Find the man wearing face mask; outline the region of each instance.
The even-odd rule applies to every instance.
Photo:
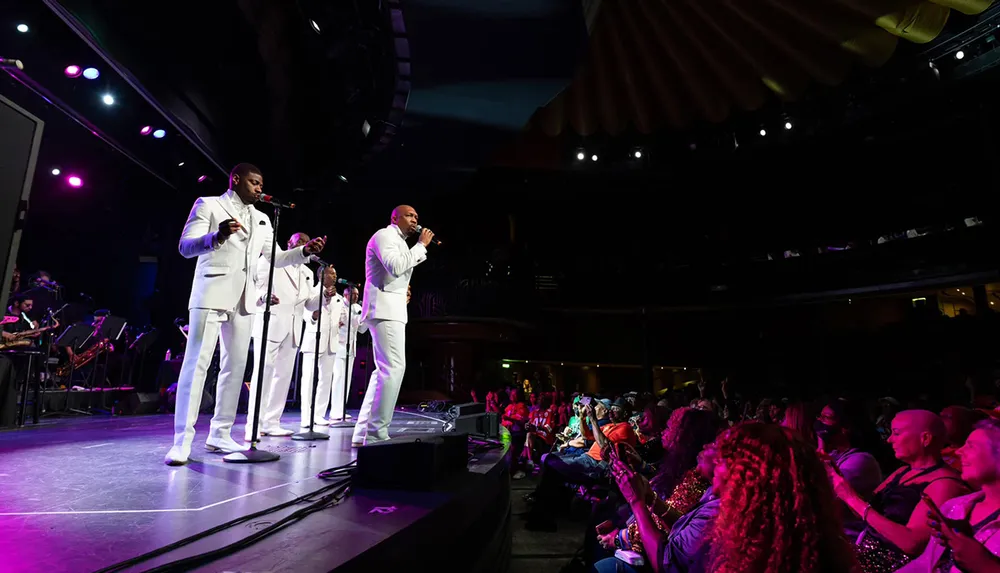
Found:
[[[868,499],[883,479],[880,467],[874,456],[855,447],[852,443],[852,438],[855,434],[849,411],[849,404],[844,400],[839,399],[831,402],[824,407],[814,423],[814,428],[818,441],[818,448],[822,456],[829,461],[831,467],[845,479],[862,498]],[[845,507],[842,507],[845,534],[850,540],[855,540],[864,528],[863,520]]]

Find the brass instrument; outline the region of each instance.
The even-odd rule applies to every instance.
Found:
[[[71,371],[78,370],[95,359],[96,357],[105,352],[113,352],[114,348],[112,342],[108,339],[103,339],[83,352],[74,356],[72,360],[56,369],[56,375],[63,379],[69,375]]]
[[[0,350],[4,350],[14,348],[29,346],[32,344],[32,340],[24,339],[23,338],[14,340],[0,342]]]

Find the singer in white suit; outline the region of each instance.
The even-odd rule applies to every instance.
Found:
[[[343,300],[336,290],[337,275],[334,267],[328,265],[325,269],[326,274],[322,306],[318,298],[310,298],[306,303],[307,314],[304,341],[302,348],[301,405],[301,427],[308,428],[311,414],[313,385],[317,385],[316,412],[313,421],[315,425],[328,426],[330,422],[322,416],[330,404],[331,386],[336,355],[338,323]],[[319,354],[317,358],[316,348],[316,336],[318,326],[320,330]],[[318,378],[314,382],[316,359],[319,361]]]
[[[294,264],[275,270],[272,291],[271,317],[269,322],[260,414],[258,436],[290,436],[294,431],[280,427],[280,419],[285,407],[298,351],[302,343],[302,333],[306,301],[311,298],[319,298],[319,289],[314,284],[314,276],[312,270],[304,264]],[[262,340],[263,320],[270,262],[261,256],[257,262],[256,293],[257,313],[254,320],[253,333],[255,356],[251,377],[250,396],[256,397],[259,353],[265,346]],[[289,250],[306,245],[310,239],[305,233],[294,233],[287,244]],[[246,441],[252,440],[252,422],[254,418],[254,399],[249,401],[245,437]]]
[[[221,339],[221,369],[217,384],[215,410],[205,447],[210,451],[234,452],[246,449],[231,438],[248,351],[256,305],[255,266],[260,255],[269,260],[273,255],[276,267],[305,263],[309,255],[323,250],[326,238],[317,238],[294,250],[272,252],[272,228],[268,217],[252,207],[262,193],[263,178],[259,169],[243,162],[230,173],[230,189],[221,197],[203,197],[196,200],[185,224],[179,244],[179,253],[186,258],[198,257],[189,302],[189,338],[178,382],[175,416],[174,441],[165,458],[167,465],[183,465],[189,460],[206,376],[217,342]]]
[[[341,309],[335,361],[333,369],[333,380],[331,394],[330,420],[350,419],[350,416],[345,414],[344,409],[345,389],[350,390],[350,376],[353,372],[355,358],[357,351],[357,334],[368,331],[368,325],[360,321],[362,311],[361,306],[357,303],[359,296],[357,288],[352,286],[349,306],[345,296]],[[350,329],[350,345],[348,357],[348,329]]]
[[[415,266],[426,260],[427,247],[433,238],[433,233],[426,229],[420,231],[418,242],[410,249],[405,238],[417,232],[419,225],[417,212],[409,205],[400,205],[393,210],[390,225],[376,232],[366,246],[366,277],[361,320],[372,334],[375,369],[370,380],[352,437],[352,448],[389,439],[388,426],[391,421],[405,370],[405,325],[407,321],[406,296],[411,276]]]

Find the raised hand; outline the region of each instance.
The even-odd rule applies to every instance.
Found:
[[[219,224],[218,231],[220,240],[223,241],[227,239],[231,235],[244,228],[239,222],[234,219],[228,219],[223,221]]]
[[[327,237],[323,236],[324,237],[318,237],[311,240],[304,246],[304,252],[308,254],[317,254],[324,249]]]

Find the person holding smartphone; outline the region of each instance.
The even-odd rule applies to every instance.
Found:
[[[989,573],[1000,572],[1000,470],[1000,421],[990,418],[977,423],[963,446],[956,451],[961,463],[962,478],[980,491],[949,500],[940,505],[928,496],[923,496],[923,502],[928,508],[925,519],[932,533],[930,541],[921,555],[898,571],[912,573],[932,571],[936,573]]]

